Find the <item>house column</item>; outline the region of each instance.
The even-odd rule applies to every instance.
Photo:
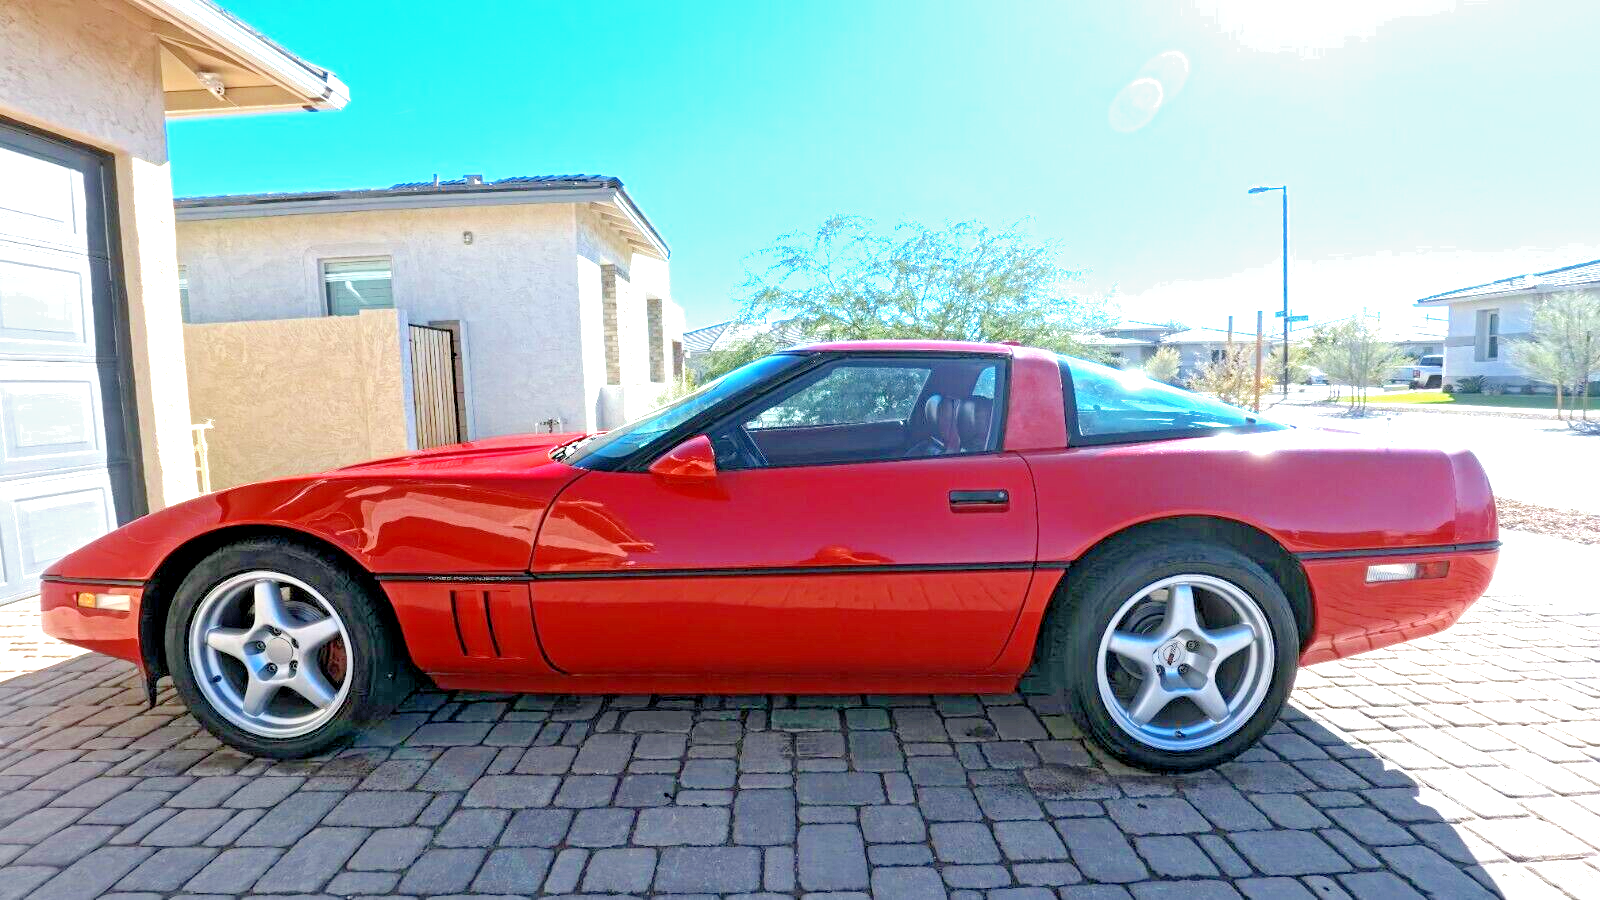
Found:
[[[619,282],[621,278],[616,265],[601,265],[602,317],[606,371],[606,384],[611,385],[621,385],[621,363],[619,339]]]

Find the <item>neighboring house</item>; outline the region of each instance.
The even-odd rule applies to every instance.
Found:
[[[1177,351],[1179,356],[1179,382],[1186,383],[1197,377],[1203,367],[1221,359],[1229,340],[1227,331],[1203,327],[1174,332],[1163,336],[1160,341],[1161,348],[1171,347]],[[1246,335],[1235,331],[1232,339],[1236,342],[1247,340],[1253,343],[1255,334]]]
[[[390,188],[188,198],[177,200],[177,234],[187,321],[198,324],[352,315],[362,310],[395,308],[411,326],[432,323],[455,331],[465,438],[479,438],[524,432],[610,429],[652,408],[684,372],[683,315],[671,298],[667,245],[616,178],[598,176],[538,176],[486,181],[474,174],[462,179],[399,184]]]
[[[1435,355],[1443,353],[1446,339],[1445,328],[1442,324],[1427,323],[1416,325],[1384,329],[1386,341],[1396,345],[1407,358],[1414,360],[1426,355]]]
[[[1103,334],[1088,333],[1078,336],[1085,345],[1099,349],[1112,365],[1124,368],[1140,368],[1159,349],[1157,341]]]
[[[1528,337],[1532,326],[1533,303],[1546,294],[1569,290],[1600,289],[1600,259],[1542,272],[1519,275],[1480,285],[1453,290],[1417,300],[1416,306],[1448,308],[1449,330],[1444,341],[1444,384],[1451,385],[1468,376],[1482,376],[1488,385],[1529,386],[1535,383],[1511,360],[1507,343]]]
[[[1172,325],[1131,320],[1123,320],[1095,335],[1084,335],[1085,343],[1102,348],[1116,365],[1124,367],[1141,367],[1159,349],[1163,337],[1180,330]]]
[[[791,319],[767,324],[742,323],[737,320],[727,320],[687,331],[682,335],[687,357],[687,369],[697,377],[704,372],[710,353],[728,349],[750,339],[770,334],[779,348],[810,342],[813,338]]]
[[[172,195],[165,127],[166,118],[281,110],[336,110],[346,104],[345,86],[329,72],[300,59],[207,0],[6,0],[0,9],[0,435],[0,602],[32,592],[42,569],[87,541],[143,513],[192,497],[197,489],[174,253]]]

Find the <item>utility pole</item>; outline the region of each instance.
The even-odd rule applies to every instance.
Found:
[[[1254,387],[1254,411],[1260,413],[1260,403],[1262,387],[1262,356],[1263,330],[1263,311],[1258,310],[1257,317]]]
[[[1275,191],[1281,192],[1282,279],[1283,352],[1282,357],[1282,391],[1287,400],[1289,376],[1289,304],[1288,281],[1289,255],[1287,185],[1272,187],[1260,186],[1249,189],[1248,193],[1253,194]]]
[[[1282,391],[1284,399],[1287,400],[1289,377],[1289,323],[1288,276],[1289,262],[1287,189],[1285,185],[1282,189],[1282,288],[1283,292],[1282,303],[1283,330],[1282,377]]]

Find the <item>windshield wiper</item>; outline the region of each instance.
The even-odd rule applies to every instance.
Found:
[[[562,461],[577,449],[580,445],[596,436],[597,435],[582,435],[552,449],[549,453],[550,458],[556,461]]]

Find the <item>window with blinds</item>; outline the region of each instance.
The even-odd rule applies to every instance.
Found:
[[[191,323],[189,284],[186,266],[180,264],[177,269],[180,307],[182,323]]]
[[[325,295],[329,314],[339,316],[355,315],[364,309],[393,308],[391,261],[388,256],[323,260],[322,265]]]

